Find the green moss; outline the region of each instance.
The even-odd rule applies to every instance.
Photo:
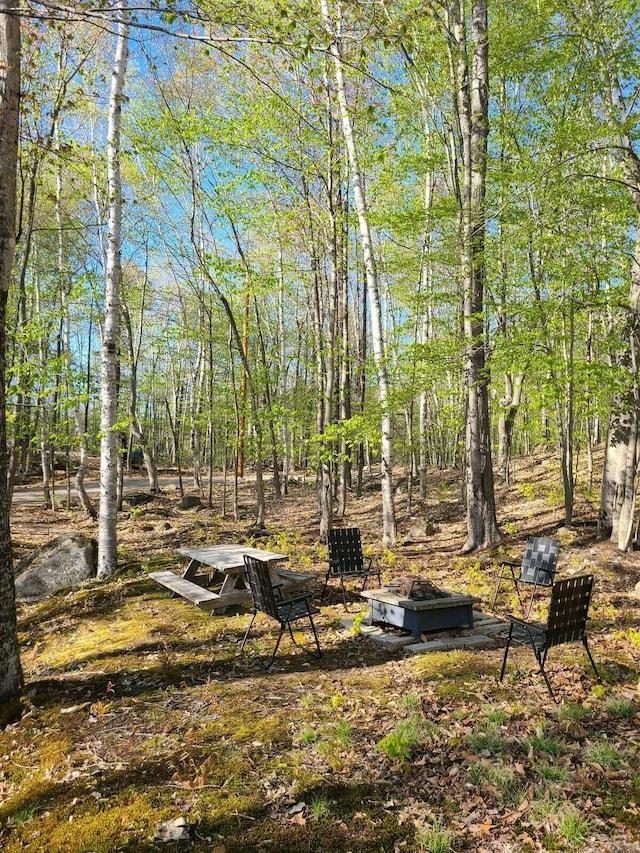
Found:
[[[467,694],[470,685],[486,676],[487,685],[495,680],[496,670],[495,664],[485,658],[481,658],[474,652],[455,650],[448,652],[437,652],[422,656],[416,662],[416,672],[419,678],[435,683],[438,695],[442,698],[451,701],[464,698]]]

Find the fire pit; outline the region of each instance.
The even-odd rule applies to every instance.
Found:
[[[473,605],[478,599],[469,595],[439,589],[428,580],[417,578],[400,578],[393,583],[380,588],[362,591],[361,595],[369,601],[371,623],[381,623],[410,631],[415,638],[419,638],[422,633],[428,631],[446,630],[459,627],[473,628]]]

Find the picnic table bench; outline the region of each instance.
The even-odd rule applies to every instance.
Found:
[[[181,575],[171,571],[152,572],[148,576],[177,596],[192,602],[206,612],[222,615],[229,606],[251,606],[252,597],[245,578],[244,554],[268,563],[274,584],[280,585],[283,592],[291,593],[306,589],[315,579],[315,575],[286,569],[276,564],[289,560],[285,555],[246,546],[232,545],[218,545],[205,547],[177,549],[180,553],[190,558],[190,563]],[[221,584],[217,591],[208,587],[216,582]]]

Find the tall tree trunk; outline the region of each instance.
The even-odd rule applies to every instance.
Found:
[[[346,193],[340,192],[339,200],[342,213],[338,257],[339,255],[339,325],[341,332],[339,391],[340,421],[348,421],[351,417],[351,353],[349,327],[349,287],[348,262],[346,249],[348,233]],[[347,494],[351,486],[352,462],[352,449],[343,437],[341,444],[341,472],[338,499],[338,514],[342,519],[346,513]]]
[[[246,429],[246,410],[248,375],[247,371],[249,342],[249,322],[250,298],[249,277],[247,272],[245,279],[245,287],[243,301],[243,313],[241,347],[241,367],[240,398],[238,408],[236,469],[237,477],[244,477],[245,439]]]
[[[487,367],[485,361],[485,338],[483,324],[485,269],[485,187],[488,131],[488,31],[487,0],[473,0],[471,7],[473,56],[471,70],[469,64],[464,2],[456,0],[450,4],[456,65],[456,92],[461,141],[462,165],[461,255],[464,297],[464,374],[467,399],[465,436],[467,524],[467,539],[460,552],[467,553],[481,547],[486,547],[500,540],[496,517],[490,439]]]
[[[138,369],[139,351],[141,339],[141,330],[139,330],[139,337],[137,347],[134,337],[130,314],[127,305],[123,303],[122,315],[126,331],[130,365],[129,376],[129,418],[130,432],[133,439],[142,451],[148,478],[150,491],[157,494],[160,490],[159,486],[157,468],[146,437],[142,430],[138,417],[137,391],[138,383],[137,377]],[[146,270],[145,272],[145,284],[143,288],[140,325],[142,322],[142,316],[144,312],[144,302],[146,287]]]
[[[10,531],[10,501],[8,489],[5,382],[6,378],[6,307],[15,250],[16,182],[20,85],[20,24],[15,0],[0,0],[0,271],[0,662],[0,708],[5,719],[17,707],[16,703],[23,683],[16,623],[15,594]]]
[[[107,150],[109,206],[107,245],[107,259],[105,275],[105,308],[101,358],[101,435],[100,496],[98,542],[98,578],[113,574],[117,566],[117,467],[119,454],[117,425],[117,390],[120,307],[122,190],[120,168],[120,139],[121,117],[128,48],[128,30],[126,0],[117,0],[115,5],[118,30],[115,59],[112,73],[109,106]]]
[[[511,481],[511,461],[514,425],[516,417],[521,403],[525,377],[524,373],[517,374],[515,378],[509,373],[505,373],[504,377],[505,383],[505,393],[500,402],[500,409],[498,425],[498,469],[507,484]]]
[[[598,527],[600,533],[611,528],[611,541],[617,541],[619,550],[627,551],[631,546],[637,487],[637,471],[639,451],[638,438],[640,423],[640,220],[636,224],[634,257],[631,265],[629,303],[625,351],[621,355],[621,363],[629,373],[628,390],[624,397],[616,395],[613,402],[602,481],[601,502]],[[605,88],[611,120],[620,129],[616,151],[622,162],[628,188],[638,216],[640,218],[640,160],[632,138],[621,128],[626,128],[629,111],[616,74],[611,72],[608,64],[609,58],[605,49],[602,57]],[[598,45],[596,50],[601,51],[603,46]]]
[[[288,484],[290,468],[290,457],[289,446],[290,438],[289,421],[287,412],[288,402],[288,380],[287,345],[285,327],[285,294],[284,259],[282,235],[278,231],[278,320],[279,342],[278,354],[279,360],[279,381],[278,392],[283,412],[283,417],[281,429],[282,451],[282,487],[284,495],[288,495]]]
[[[337,93],[343,132],[351,174],[355,206],[358,217],[371,318],[372,341],[378,382],[378,396],[382,411],[381,424],[381,456],[383,532],[382,539],[384,545],[394,546],[396,537],[396,521],[393,490],[393,420],[390,408],[388,379],[379,286],[365,194],[363,176],[360,170],[348,103],[340,49],[341,41],[339,20],[336,29],[331,19],[327,0],[321,0],[322,13],[326,28],[331,38],[329,50],[333,58]]]

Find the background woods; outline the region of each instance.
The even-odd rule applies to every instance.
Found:
[[[638,11],[635,2],[580,3],[546,0],[513,4],[499,1],[375,2],[236,3],[231,14],[207,3],[140,9],[1,3],[3,69],[11,68],[11,43],[22,33],[20,116],[13,78],[3,71],[2,132],[20,118],[16,162],[3,153],[0,288],[6,296],[6,378],[7,488],[40,471],[47,505],[58,504],[53,468],[66,467],[88,515],[96,512],[82,487],[87,454],[101,452],[100,546],[102,575],[115,570],[118,466],[145,465],[151,489],[157,489],[157,463],[193,470],[193,484],[211,504],[213,470],[227,474],[237,515],[237,477],[256,474],[255,526],[265,526],[265,468],[277,495],[287,490],[292,470],[317,479],[321,539],[369,478],[380,479],[384,544],[395,542],[399,477],[407,516],[426,494],[427,466],[465,469],[468,552],[499,540],[493,478],[512,479],[512,457],[542,446],[554,449],[562,476],[565,520],[571,523],[577,471],[587,468],[590,492],[601,490],[600,530],[626,551],[634,538],[638,428],[638,78]],[[607,446],[603,475],[594,467],[594,447]],[[3,570],[3,601],[11,598],[10,572]]]

